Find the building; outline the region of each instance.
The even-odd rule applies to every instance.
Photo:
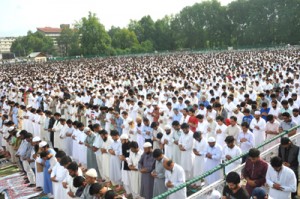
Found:
[[[57,42],[57,38],[59,37],[62,30],[61,28],[43,27],[45,28],[37,28],[37,31],[42,33],[46,36],[51,38],[53,41],[55,47],[59,46],[58,45]]]
[[[30,54],[26,57],[29,58],[30,61],[37,62],[46,62],[47,60],[46,54],[39,52],[34,52]]]
[[[47,27],[41,28],[37,28],[37,31],[42,33],[46,36],[51,38],[53,41],[54,46],[58,53],[61,54],[62,49],[59,48],[57,41],[57,39],[60,35],[63,28],[70,28],[70,25],[68,24],[62,24],[61,23],[60,28]]]
[[[10,51],[11,46],[13,42],[14,42],[16,38],[14,37],[0,37],[0,53],[9,53]]]

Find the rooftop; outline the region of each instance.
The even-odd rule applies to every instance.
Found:
[[[45,33],[59,33],[63,30],[60,28],[55,28],[49,27],[45,27],[43,28],[37,28],[37,30]]]

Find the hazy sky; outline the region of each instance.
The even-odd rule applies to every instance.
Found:
[[[192,5],[197,2],[201,2],[201,0],[121,0],[52,0],[48,1],[40,0],[0,0],[0,37],[11,36],[19,36],[26,35],[28,30],[36,31],[36,27],[59,27],[60,24],[74,24],[74,22],[80,20],[83,16],[87,16],[89,11],[95,13],[107,30],[113,25],[116,26],[124,27],[128,25],[130,19],[138,20],[145,15],[150,15],[155,20],[156,20],[170,14],[177,14],[183,7]],[[234,0],[219,0],[223,6]]]

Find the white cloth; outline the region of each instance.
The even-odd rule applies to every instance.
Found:
[[[254,130],[253,131],[254,136],[254,140],[255,146],[257,146],[261,144],[265,141],[265,133],[266,121],[262,118],[260,118],[257,122],[257,119],[253,118],[250,124],[250,129]],[[256,127],[260,128],[258,129],[254,128]]]
[[[141,173],[138,171],[131,170],[130,176],[131,182],[132,194],[134,195],[138,195],[140,194],[141,180]],[[137,170],[138,168],[138,163],[143,153],[140,149],[137,153],[133,153],[131,150],[130,153],[127,163],[128,161],[128,166],[134,166]]]
[[[186,173],[187,174],[191,174],[193,166],[194,156],[193,152],[192,152],[194,140],[193,137],[193,133],[194,132],[190,131],[186,134],[182,133],[179,139],[179,145],[183,145],[182,146],[185,150],[186,151],[181,151],[181,164],[180,164]],[[192,176],[186,176],[187,180],[188,179]]]
[[[270,187],[269,194],[270,197],[275,198],[287,199],[290,198],[291,193],[297,191],[297,184],[296,177],[294,171],[289,168],[285,166],[282,166],[282,170],[279,172],[275,171],[273,167],[269,164],[266,176],[266,182],[269,186]],[[274,183],[280,184],[284,191],[280,191],[273,188]]]
[[[172,172],[168,170],[165,171],[165,183],[166,185],[169,181],[174,185],[172,186],[176,187],[185,182],[185,173],[183,168],[179,165],[175,163],[173,168],[172,171]],[[172,194],[167,197],[169,199],[183,199],[187,198],[186,191],[186,187],[183,187],[185,188],[179,190],[176,192]],[[168,188],[168,190],[172,189],[173,188]]]
[[[201,152],[201,155],[207,156],[205,155],[210,154],[212,155],[212,158],[206,158],[206,163],[203,170],[208,171],[215,167],[221,163],[222,153],[222,147],[218,145],[216,143],[214,147],[211,147],[208,145],[205,150]],[[210,175],[205,179],[206,181],[206,185],[212,184],[221,178],[221,171],[218,171]]]
[[[237,156],[241,155],[241,153],[242,153],[240,148],[239,147],[235,145],[233,148],[228,148],[230,147],[226,146],[223,148],[223,160],[226,161],[230,161],[226,159],[227,154],[228,155],[231,156],[231,159],[235,158]],[[241,158],[239,159],[225,167],[225,173],[227,174],[241,164],[242,160]]]
[[[200,175],[204,172],[204,166],[206,163],[206,159],[204,155],[201,155],[202,150],[203,151],[208,147],[208,143],[207,143],[206,139],[202,138],[200,142],[196,141],[195,140],[193,149],[194,150],[200,154],[200,155],[195,155],[194,164],[198,166],[194,166],[193,171],[193,177],[196,177]],[[202,182],[199,182],[196,184],[200,183]]]

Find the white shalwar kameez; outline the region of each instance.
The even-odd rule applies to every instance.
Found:
[[[223,149],[223,160],[225,161],[229,161],[226,158],[227,155],[231,156],[232,159],[236,157],[237,156],[241,155],[241,153],[242,153],[240,148],[239,147],[235,145],[232,149],[227,146],[226,145]],[[242,161],[241,157],[240,159],[239,159],[225,167],[225,170],[226,174],[227,174],[234,169],[240,165]]]
[[[172,172],[168,170],[165,171],[165,185],[170,181],[173,185],[174,187],[172,188],[168,188],[168,190],[173,189],[175,186],[176,187],[185,182],[185,172],[183,168],[175,163],[173,168],[172,171]],[[182,188],[184,189],[181,189],[174,193],[168,196],[167,199],[183,199],[187,198],[186,191],[186,187]]]
[[[110,172],[109,177],[110,175],[110,180],[112,181],[113,185],[119,185],[121,182],[121,176],[122,178],[121,171],[121,161],[119,158],[120,155],[122,155],[122,144],[120,140],[118,140],[112,142],[109,148],[110,149],[114,151],[115,155],[110,154]]]
[[[181,164],[180,164],[186,173],[186,178],[189,179],[192,177],[192,173],[194,157],[193,150],[192,152],[194,140],[193,137],[193,133],[194,132],[190,131],[186,134],[182,133],[179,139],[179,145],[183,145],[182,146],[185,150],[186,151],[181,151]]]
[[[254,139],[255,146],[257,146],[261,144],[265,141],[265,135],[266,121],[262,118],[260,118],[257,122],[257,119],[253,118],[250,124],[250,129],[254,130],[253,131]],[[255,126],[258,126],[259,128],[260,129],[256,129]]]
[[[206,158],[206,163],[204,167],[204,170],[205,172],[210,170],[215,167],[221,163],[222,155],[222,147],[218,145],[216,143],[214,147],[210,147],[209,144],[206,148],[201,154],[205,156],[209,153],[212,155],[212,159]],[[221,178],[221,171],[216,171],[216,172],[210,175],[205,179],[206,183],[206,185],[209,185],[215,182]]]
[[[133,193],[132,193],[134,197],[136,197],[140,195],[141,183],[141,175],[140,171],[136,170],[137,171],[131,170],[130,176],[131,182],[131,188]],[[140,149],[137,153],[133,153],[131,150],[130,153],[128,160],[127,158],[128,166],[134,166],[137,170],[138,168],[138,163],[143,153]]]
[[[205,150],[207,148],[208,144],[206,139],[202,138],[200,142],[196,140],[195,140],[193,149],[197,151],[200,155],[195,155],[194,164],[195,166],[193,168],[193,177],[197,177],[203,173],[204,173],[204,166],[206,163],[206,159],[204,155],[201,155],[201,152]],[[197,183],[197,185],[201,185],[198,183],[202,183],[201,182],[197,182]]]

